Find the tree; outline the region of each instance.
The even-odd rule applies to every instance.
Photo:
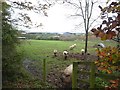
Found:
[[[33,23],[30,16],[29,16],[28,12],[32,12],[31,13],[33,12],[39,14],[39,15],[48,17],[47,10],[51,7],[53,6],[51,5],[54,5],[55,0],[39,0],[41,1],[37,0],[36,1],[38,3],[34,4],[33,2],[35,1],[30,1],[31,0],[27,1],[26,0],[22,1],[17,1],[7,0],[8,2],[8,4],[9,2],[11,6],[10,10],[11,8],[11,13],[15,14],[13,13],[15,13],[15,9],[19,10],[19,13],[17,13],[18,17],[19,18],[12,18],[11,20],[13,25],[15,25],[17,27],[22,27],[31,28],[35,28],[43,26],[42,22],[41,22],[37,24],[38,23],[33,24]]]
[[[98,2],[94,2],[94,0],[85,0],[85,1],[83,4],[81,0],[76,1],[72,0],[68,1],[69,0],[64,0],[71,5],[72,5],[77,9],[75,15],[71,15],[74,16],[78,16],[82,17],[84,26],[85,34],[86,39],[85,40],[85,53],[87,53],[88,39],[88,32],[90,29],[90,28],[92,25],[97,19],[97,18],[93,20],[92,21],[91,23],[91,18],[92,20],[91,16],[92,18],[93,8],[94,4]],[[83,5],[84,4],[86,5]]]
[[[17,31],[11,24],[10,18],[10,14],[8,10],[10,8],[10,4],[9,6],[6,2],[2,2],[2,72],[3,78],[2,76],[3,81],[10,79],[15,80],[15,76],[19,73],[18,70],[19,72],[19,67],[21,56],[20,58],[18,52],[17,54],[16,46],[19,42],[17,38]]]

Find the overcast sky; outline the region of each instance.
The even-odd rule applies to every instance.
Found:
[[[31,18],[31,19],[34,25],[36,22],[37,24],[41,23],[44,25],[41,27],[28,29],[26,28],[20,27],[21,29],[26,30],[29,32],[72,32],[76,33],[74,32],[84,33],[84,28],[81,26],[78,27],[80,28],[76,28],[75,25],[77,25],[82,22],[83,22],[81,17],[78,18],[68,17],[72,14],[74,14],[74,9],[73,9],[70,7],[68,7],[62,4],[55,4],[54,6],[50,8],[47,12],[48,13],[48,17],[42,16],[33,12],[29,12],[29,11],[27,12]],[[93,16],[95,19],[100,13],[100,11],[98,7],[98,4],[97,4],[94,9]],[[37,3],[36,0],[28,0],[26,1],[30,1],[35,4]],[[25,1],[23,0],[11,0],[14,1]],[[15,10],[16,13],[20,12],[19,10]],[[17,17],[17,14],[14,14],[13,17]],[[104,3],[100,3],[104,5],[106,4]],[[94,25],[97,24],[96,22]]]

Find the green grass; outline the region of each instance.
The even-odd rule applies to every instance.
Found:
[[[46,59],[47,73],[47,74],[51,71],[56,69],[57,70],[60,72],[64,70],[68,65],[72,64],[73,61],[78,61],[74,59],[65,60],[62,58],[53,58],[53,50],[56,49],[59,51],[57,52],[63,52],[64,50],[68,50],[70,45],[73,45],[75,42],[77,45],[77,47],[72,51],[70,52],[79,53],[81,52],[79,51],[83,48],[84,48],[85,43],[82,41],[61,41],[45,40],[29,40],[22,42],[22,44],[18,47],[18,51],[22,51],[24,54],[25,58],[28,58],[30,60],[37,60],[37,62],[33,64],[38,68],[42,67],[43,58],[44,59]],[[88,50],[91,54],[95,54],[95,50],[92,46],[95,44],[99,43],[100,42],[104,43],[107,46],[116,46],[116,43],[112,41],[106,41],[97,40],[93,41],[88,41]]]
[[[77,47],[72,51],[70,52],[79,52],[80,54],[80,50],[85,47],[84,46],[85,43],[81,41],[58,41],[42,40],[29,40],[25,42],[19,47],[20,51],[21,49],[24,50],[24,53],[26,56],[27,57],[37,60],[45,58],[48,56],[51,56],[53,54],[53,50],[56,49],[59,51],[57,52],[63,52],[64,50],[68,50],[70,45],[74,44],[75,42],[77,45]],[[95,52],[95,49],[92,47],[95,43],[96,44],[100,42],[104,43],[106,46],[115,46],[116,44],[115,42],[109,41],[105,42],[107,41],[102,41],[98,40],[96,41],[88,41],[88,52],[93,53]]]
[[[70,45],[73,45],[75,42],[77,45],[76,49],[75,47],[73,51],[70,52],[79,53],[80,53],[80,51],[83,47],[84,49],[84,42],[82,41],[61,41],[45,40],[28,40],[24,42],[23,42],[19,48],[18,46],[18,50],[23,50],[25,57],[25,58],[29,58],[31,60],[36,60],[40,61],[40,64],[44,58],[45,60],[46,58],[49,67],[54,66],[54,64],[59,65],[57,66],[63,67],[64,65],[68,65],[74,61],[75,60],[68,60],[66,61],[62,59],[64,58],[52,58],[53,54],[53,50],[56,49],[59,51],[57,52],[63,52],[64,50],[68,50]],[[104,43],[107,46],[114,45],[114,46],[117,44],[112,41],[103,41],[97,40],[95,41],[88,41],[88,50],[91,54],[95,54],[95,50],[92,46],[95,44],[99,43],[100,42]]]

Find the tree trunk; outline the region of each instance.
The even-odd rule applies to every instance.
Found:
[[[85,38],[86,36],[85,43],[85,53],[87,53],[87,49],[88,43],[88,31],[86,29],[86,31]]]

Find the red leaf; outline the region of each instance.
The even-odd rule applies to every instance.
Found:
[[[111,70],[107,70],[107,73],[110,74],[113,72]]]
[[[103,32],[99,32],[99,33],[98,37],[102,37],[101,38],[106,34]]]
[[[111,29],[115,28],[117,26],[117,22],[115,20],[113,23],[112,21]]]
[[[115,31],[111,31],[111,33],[113,36],[117,36],[116,35]]]
[[[106,34],[106,38],[108,39],[112,39],[113,37],[114,36],[110,34]]]

